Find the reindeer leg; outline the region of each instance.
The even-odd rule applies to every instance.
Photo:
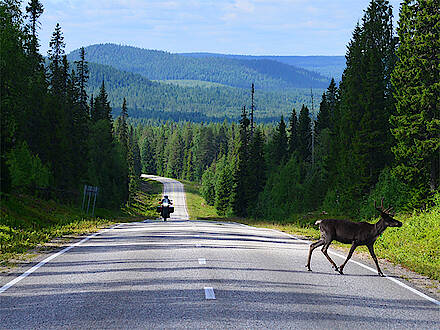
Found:
[[[367,246],[372,257],[376,265],[378,271],[378,275],[383,277],[385,276],[382,272],[379,266],[379,264],[376,255],[375,255],[373,243],[373,244]]]
[[[327,250],[331,243],[331,241],[327,243],[326,242],[322,249],[323,254],[324,254],[329,261],[333,266],[334,270],[342,274],[342,272],[340,271],[335,263],[330,257],[327,252]]]
[[[348,261],[352,256],[353,252],[354,252],[358,245],[354,242],[353,242],[346,259],[343,264],[339,267],[339,271],[342,275],[343,273],[343,269]]]
[[[308,259],[306,267],[307,267],[308,271],[312,271],[310,267],[311,257],[313,250],[318,247],[323,245],[325,240],[321,239],[320,240],[310,245]]]

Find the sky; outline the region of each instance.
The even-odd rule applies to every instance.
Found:
[[[101,43],[112,43],[173,52],[209,52],[229,54],[258,55],[344,55],[353,30],[356,24],[363,17],[363,10],[368,7],[370,0],[92,0],[41,0],[45,10],[40,19],[41,27],[39,34],[42,54],[46,54],[51,36],[56,24],[60,23],[66,43],[66,53],[83,46]],[[400,0],[390,0],[396,21]]]

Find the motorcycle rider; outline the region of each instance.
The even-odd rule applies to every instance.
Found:
[[[170,201],[167,195],[165,195],[161,202],[162,204],[167,203],[171,205],[172,204],[171,199]]]
[[[173,207],[171,207],[172,203],[172,201],[167,197],[169,196],[165,195],[161,202],[161,206],[160,211],[162,218],[163,216],[164,221],[166,221],[166,219],[170,217],[170,213],[174,212]]]

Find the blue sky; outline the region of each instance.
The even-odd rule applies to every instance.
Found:
[[[363,15],[363,10],[368,6],[369,0],[174,0],[101,0],[97,1],[75,0],[42,0],[45,11],[41,18],[40,42],[42,54],[46,54],[51,35],[57,22],[61,25],[65,39],[67,52],[83,46],[99,43],[113,43],[174,52],[213,52],[233,54],[264,55],[344,55],[355,24]],[[394,10],[395,21],[397,19],[400,0],[391,0]]]

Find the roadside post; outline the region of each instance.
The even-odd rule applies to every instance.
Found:
[[[93,197],[93,201],[92,216],[94,216],[95,207],[96,203],[96,199],[99,191],[99,188],[95,186],[92,186],[84,185],[84,192],[82,205],[82,209],[84,212],[85,208],[85,202],[88,196],[87,208],[86,213],[87,214],[89,213],[90,205],[92,197]]]

